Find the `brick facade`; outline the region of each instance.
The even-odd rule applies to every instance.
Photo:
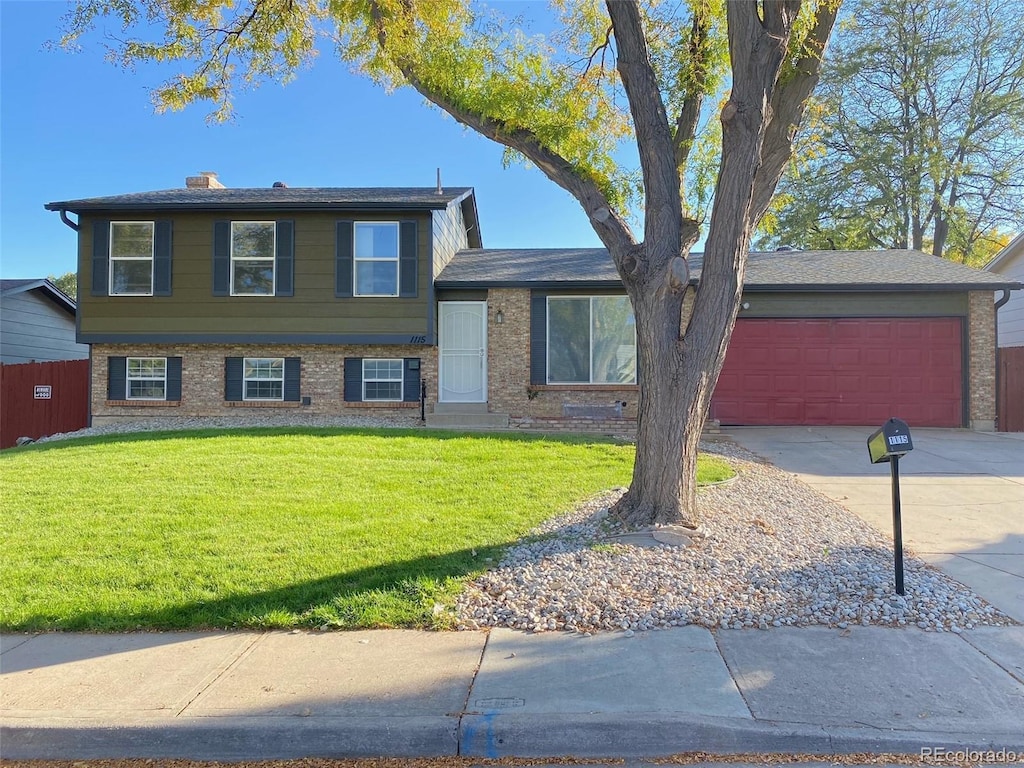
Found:
[[[968,296],[969,304],[966,341],[969,351],[968,389],[969,393],[969,428],[981,431],[994,431],[996,415],[996,330],[993,292],[983,291],[971,291]]]
[[[427,346],[255,345],[172,344],[156,345],[95,344],[92,348],[92,412],[94,424],[150,417],[181,417],[230,416],[234,409],[258,408],[272,411],[294,409],[317,415],[335,415],[373,412],[391,416],[408,417],[411,423],[419,422],[419,403],[345,402],[343,395],[344,358],[420,358],[421,375],[428,383],[428,400],[436,398],[436,348]],[[226,357],[297,357],[301,359],[301,398],[309,398],[309,405],[291,402],[229,402],[225,400],[225,361]],[[110,356],[182,357],[181,402],[108,400],[108,360]]]
[[[601,431],[613,434],[630,434],[635,433],[638,391],[638,386],[602,386],[530,385],[530,291],[526,289],[488,289],[488,398],[490,412],[509,414],[510,426],[526,429],[561,430],[578,432]],[[616,406],[621,408],[622,417],[600,418],[585,416],[567,415],[565,406]],[[497,323],[497,312],[501,310],[503,322]]]
[[[347,403],[342,396],[345,357],[420,358],[422,378],[427,382],[427,412],[437,400],[437,348],[428,346],[283,345],[217,345],[195,344],[144,345],[96,344],[92,348],[92,411],[94,423],[159,416],[229,416],[234,408],[295,409],[317,415],[371,413],[408,418],[410,425],[419,421],[419,403]],[[590,385],[534,385],[530,383],[530,290],[493,288],[488,291],[487,387],[489,412],[508,414],[512,428],[606,433],[627,436],[635,433],[639,390],[638,386]],[[969,364],[967,393],[970,428],[982,430],[995,429],[995,315],[992,293],[985,291],[970,292],[966,339]],[[301,396],[309,399],[309,405],[289,402],[238,403],[224,401],[224,358],[243,357],[299,357],[301,361]],[[182,358],[182,390],[180,403],[107,400],[107,359],[111,356],[178,356]],[[576,409],[572,406],[593,406],[609,408],[608,418]],[[684,310],[689,313],[693,297],[689,295]]]

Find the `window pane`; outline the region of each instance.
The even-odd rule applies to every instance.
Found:
[[[129,377],[134,378],[164,378],[166,367],[166,359],[162,358],[129,358],[127,362],[127,372]]]
[[[150,294],[152,290],[152,260],[112,260],[110,264],[111,268],[111,292],[115,294],[129,295],[134,294]]]
[[[385,261],[381,262],[367,261],[361,262],[357,261],[355,265],[356,269],[356,293],[360,295],[384,295],[393,296],[398,294],[398,261]]]
[[[402,394],[402,386],[401,382],[368,382],[365,383],[365,400],[401,400]]]
[[[234,261],[233,294],[260,295],[273,295],[273,262],[259,261]]]
[[[397,259],[399,243],[398,225],[391,223],[383,224],[355,224],[355,259]]]
[[[141,222],[139,223],[112,223],[111,230],[110,256],[114,258],[134,257],[139,258],[152,258],[153,252],[153,222]]]
[[[271,222],[232,222],[232,259],[273,259],[275,246],[275,224]]]
[[[246,358],[244,361],[244,379],[272,379],[283,380],[283,372],[284,362],[282,358]]]
[[[580,298],[549,298],[548,303],[548,382],[590,382],[590,302],[589,298]]]
[[[636,364],[635,323],[628,297],[594,297],[592,307],[593,383],[635,383]]]
[[[283,400],[283,383],[279,381],[261,380],[245,381],[245,399],[266,399]]]
[[[162,380],[129,380],[128,398],[165,399],[165,382]]]

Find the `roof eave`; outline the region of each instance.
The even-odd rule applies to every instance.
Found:
[[[359,202],[316,203],[308,202],[260,202],[204,203],[199,202],[99,204],[77,204],[73,201],[48,203],[43,207],[47,210],[58,212],[62,210],[78,214],[87,213],[142,211],[226,211],[273,210],[333,211],[342,210],[350,211],[371,210],[403,211],[414,210],[418,211],[443,210],[449,205],[448,201],[426,202]]]
[[[936,283],[876,284],[853,283],[841,284],[787,284],[783,283],[745,284],[742,290],[757,292],[840,292],[859,293],[884,291],[889,292],[909,293],[947,291],[955,292],[973,291],[1018,290],[1024,289],[1024,284],[1011,281],[981,284],[963,283]]]

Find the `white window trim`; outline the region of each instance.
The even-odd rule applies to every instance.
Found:
[[[127,357],[125,363],[125,400],[167,401],[167,357]],[[131,376],[130,370],[132,360],[150,361],[157,360],[164,362],[164,373],[162,377],[148,376]],[[139,397],[131,395],[131,381],[162,381],[164,394],[163,397]]]
[[[594,352],[593,329],[593,315],[594,299],[607,298],[622,298],[621,295],[613,294],[599,295],[570,295],[550,296],[546,297],[545,310],[546,314],[545,321],[546,340],[545,353],[545,379],[547,384],[566,386],[603,386],[635,386],[637,382],[637,375],[636,364],[634,364],[634,371],[633,380],[629,382],[593,382],[593,360]],[[588,332],[589,340],[589,381],[555,381],[550,378],[551,362],[551,322],[550,303],[551,299],[587,299],[589,304]],[[636,329],[634,320],[633,334],[635,350],[637,344],[636,337]]]
[[[229,295],[233,297],[250,297],[263,298],[276,296],[276,285],[277,271],[276,267],[277,247],[277,232],[276,221],[231,221],[229,249]],[[269,225],[273,227],[273,239],[270,257],[248,257],[235,259],[234,250],[234,233],[236,224],[250,224]],[[235,291],[235,263],[242,260],[249,261],[269,261],[272,269],[272,289],[270,293],[239,293]]]
[[[284,401],[285,375],[286,362],[284,358],[250,357],[246,357],[242,359],[242,397],[243,401],[256,402],[273,402]],[[246,377],[245,372],[247,361],[260,360],[281,361],[281,375],[280,379],[256,378],[250,378]],[[281,397],[249,397],[247,393],[247,383],[251,381],[281,381]]]
[[[401,231],[400,222],[394,221],[356,221],[353,225],[353,262],[352,275],[353,285],[353,297],[384,298],[400,297],[401,288]],[[394,259],[388,258],[359,258],[356,245],[358,228],[363,225],[376,226],[392,226],[396,231],[396,241],[398,245]],[[393,262],[395,266],[395,292],[390,294],[359,293],[358,288],[358,265],[361,262],[381,263]]]
[[[153,297],[155,253],[155,221],[112,221],[109,223],[108,236],[108,295],[126,297]],[[117,257],[113,256],[114,238],[114,227],[118,225],[138,225],[147,223],[150,227],[150,253],[148,257]],[[150,291],[143,293],[123,293],[114,291],[114,262],[148,261],[150,265]]]
[[[362,361],[362,400],[365,402],[402,402],[404,398],[404,358],[364,358]],[[371,363],[386,362],[391,363],[398,362],[400,365],[400,374],[398,379],[382,378],[367,378],[366,373],[366,366],[368,362]],[[398,398],[368,398],[366,384],[369,383],[379,382],[394,383],[396,380],[400,385]]]

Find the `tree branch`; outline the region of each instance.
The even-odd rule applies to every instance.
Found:
[[[794,62],[792,71],[776,85],[771,100],[770,114],[761,154],[761,164],[755,176],[751,206],[748,215],[750,225],[756,225],[768,207],[779,180],[792,154],[793,141],[797,127],[800,123],[808,100],[818,81],[822,54],[836,20],[838,5],[825,1],[818,6],[815,23],[802,44],[804,53]]]
[[[704,48],[709,33],[706,17],[695,9],[688,47],[693,70],[693,79],[686,90],[686,94],[676,122],[673,139],[675,146],[676,165],[679,170],[684,168],[693,145],[708,80],[708,64],[706,60]]]
[[[420,78],[413,62],[396,59],[388,45],[388,33],[384,22],[385,13],[375,0],[371,4],[371,14],[377,29],[377,40],[381,51],[401,72],[408,83],[426,99],[447,113],[457,121],[496,142],[515,150],[526,157],[550,179],[577,199],[590,219],[595,231],[612,254],[623,253],[637,243],[627,222],[612,206],[605,194],[593,180],[581,174],[570,161],[543,144],[532,131],[521,128],[510,128],[500,121],[463,107],[449,95],[432,88]]]
[[[671,132],[657,77],[652,64],[643,28],[638,0],[606,0],[606,6],[614,29],[617,51],[617,67],[628,99],[636,137],[644,183],[646,205],[644,243],[666,242],[667,238],[679,238],[684,231],[678,167],[674,164],[675,152]],[[697,239],[694,231],[687,248]]]

